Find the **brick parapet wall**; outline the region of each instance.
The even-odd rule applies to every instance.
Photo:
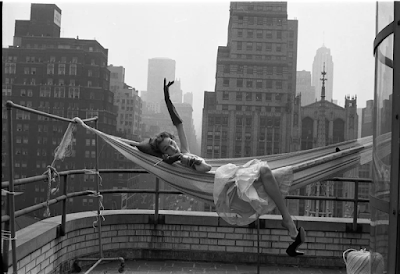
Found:
[[[244,227],[229,225],[214,213],[178,211],[160,211],[158,224],[154,224],[154,210],[111,210],[102,212],[106,220],[102,222],[102,244],[105,257],[122,257],[126,259],[154,259],[199,260],[229,262],[257,263],[257,229],[254,223]],[[260,262],[271,264],[300,265],[318,267],[345,267],[341,257],[344,250],[351,248],[369,248],[370,229],[369,220],[358,220],[358,232],[351,232],[352,220],[341,218],[329,218],[295,217],[296,226],[303,226],[307,232],[307,242],[300,247],[306,251],[306,256],[292,258],[287,256],[285,250],[292,241],[286,230],[281,227],[281,217],[274,215],[265,215],[260,218]],[[92,227],[97,216],[91,211],[67,215],[66,236],[58,236],[61,220],[60,216],[50,218],[34,224],[17,232],[17,266],[19,274],[54,273],[70,273],[72,263],[75,259],[85,257],[99,258],[98,230]],[[11,249],[9,255],[9,264],[12,264]]]

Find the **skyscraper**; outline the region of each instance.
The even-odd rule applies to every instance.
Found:
[[[215,92],[205,92],[202,125],[202,156],[209,158],[240,157],[281,153],[291,151],[292,112],[295,93],[297,49],[297,34],[298,24],[297,20],[287,20],[287,2],[231,2],[227,46],[218,46]]]
[[[160,102],[163,101],[163,95],[162,91],[163,83],[163,79],[165,78],[169,81],[175,81],[175,68],[176,64],[175,60],[167,58],[153,58],[148,60],[148,72],[146,104],[148,105],[151,104],[152,106],[147,108],[153,109],[157,112],[161,111],[160,110]]]
[[[331,102],[333,95],[333,79],[334,63],[333,63],[330,49],[324,46],[318,49],[314,58],[312,70],[312,85],[314,86],[317,93],[321,91],[322,86],[321,77],[321,72],[324,71],[326,72],[325,93],[325,100]],[[317,97],[320,94],[316,94]]]
[[[303,70],[301,71],[297,71],[296,82],[296,94],[301,94],[301,106],[309,105],[310,104],[314,103],[316,99],[315,92],[315,87],[311,85],[311,72]]]

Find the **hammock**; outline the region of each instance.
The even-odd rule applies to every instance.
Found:
[[[290,168],[293,173],[293,179],[290,190],[294,190],[315,182],[331,178],[355,167],[360,164],[364,164],[370,162],[372,157],[372,136],[361,138],[356,140],[348,141],[324,147],[289,153],[264,156],[236,158],[212,159],[206,159],[206,162],[214,168],[208,173],[202,173],[185,167],[178,162],[171,165],[161,161],[159,158],[140,152],[136,147],[132,146],[138,144],[137,142],[121,138],[107,134],[86,125],[83,121],[78,118],[74,118],[76,122],[97,135],[131,161],[168,183],[178,190],[184,193],[208,203],[214,204],[213,193],[215,169],[228,163],[232,163],[238,165],[242,165],[255,158],[268,162],[269,165],[273,172],[283,167]],[[390,134],[381,136],[382,142],[388,144],[380,151],[386,155],[390,153]],[[340,151],[336,152],[336,147],[340,147]]]

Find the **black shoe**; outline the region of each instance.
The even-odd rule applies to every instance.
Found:
[[[299,252],[297,249],[300,245],[304,243],[306,239],[306,235],[305,231],[303,227],[299,227],[297,236],[295,240],[292,244],[290,244],[286,251],[286,252],[289,256],[293,257],[301,255],[304,255],[304,252]]]

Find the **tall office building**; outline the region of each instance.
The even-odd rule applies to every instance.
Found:
[[[118,108],[117,113],[117,131],[127,135],[125,136],[130,139],[137,139],[141,134],[142,101],[139,95],[137,90],[131,87],[125,83],[125,68],[121,66],[117,66],[109,65],[108,68],[110,72],[110,89],[114,94],[114,105]]]
[[[326,71],[325,96],[325,100],[331,102],[333,97],[333,80],[334,64],[332,60],[331,50],[323,45],[322,47],[318,49],[314,58],[312,69],[312,85],[314,86],[317,93],[321,90],[322,86],[321,77],[321,71]],[[318,96],[320,95],[316,94]]]
[[[148,69],[147,90],[146,103],[147,105],[151,104],[150,109],[154,109],[156,113],[160,112],[160,102],[163,102],[163,80],[165,77],[168,81],[175,81],[175,70],[176,64],[175,60],[167,58],[153,58],[148,60]]]
[[[314,103],[316,99],[315,92],[315,88],[311,83],[311,72],[303,70],[301,71],[297,71],[296,82],[296,95],[301,94],[301,106],[309,105],[310,104]]]
[[[17,20],[13,46],[2,49],[2,117],[3,121],[2,138],[2,181],[8,181],[9,172],[8,151],[7,112],[4,105],[6,101],[10,100],[17,104],[63,117],[71,118],[76,117],[87,118],[98,116],[98,127],[101,131],[111,134],[116,134],[116,114],[113,103],[114,95],[109,89],[110,73],[107,68],[108,50],[96,41],[59,37],[59,28],[61,23],[57,14],[61,14],[61,10],[55,5],[41,4],[32,4],[31,20]],[[31,113],[13,109],[14,163],[15,179],[43,174],[54,160],[53,152],[60,143],[68,124]],[[71,169],[94,169],[96,162],[96,136],[77,126],[72,143],[71,155],[62,161],[56,161],[54,167],[59,171]],[[17,209],[46,201],[47,197],[47,183],[42,183],[23,185],[18,189],[26,194],[15,197]],[[115,150],[105,144],[100,156],[100,168],[130,168],[132,164],[118,161]],[[95,175],[86,174],[82,176],[69,176],[68,192],[95,189]],[[69,212],[97,209],[96,197],[75,197],[67,200]],[[103,188],[110,188],[110,181],[115,186],[119,185],[118,180],[113,180],[113,176],[103,175]],[[107,196],[103,201],[105,208],[110,208]],[[43,217],[43,212],[35,211],[36,217]]]
[[[191,105],[192,107],[193,105],[193,94],[192,92],[188,92],[184,94],[183,97],[183,103],[187,103]]]
[[[293,100],[295,95],[297,48],[297,36],[298,24],[297,20],[287,20],[287,2],[230,2],[230,16],[228,28],[228,45],[218,47],[217,60],[215,92],[205,92],[202,125],[202,156],[209,158],[241,157],[282,153],[292,151],[292,120]]]

